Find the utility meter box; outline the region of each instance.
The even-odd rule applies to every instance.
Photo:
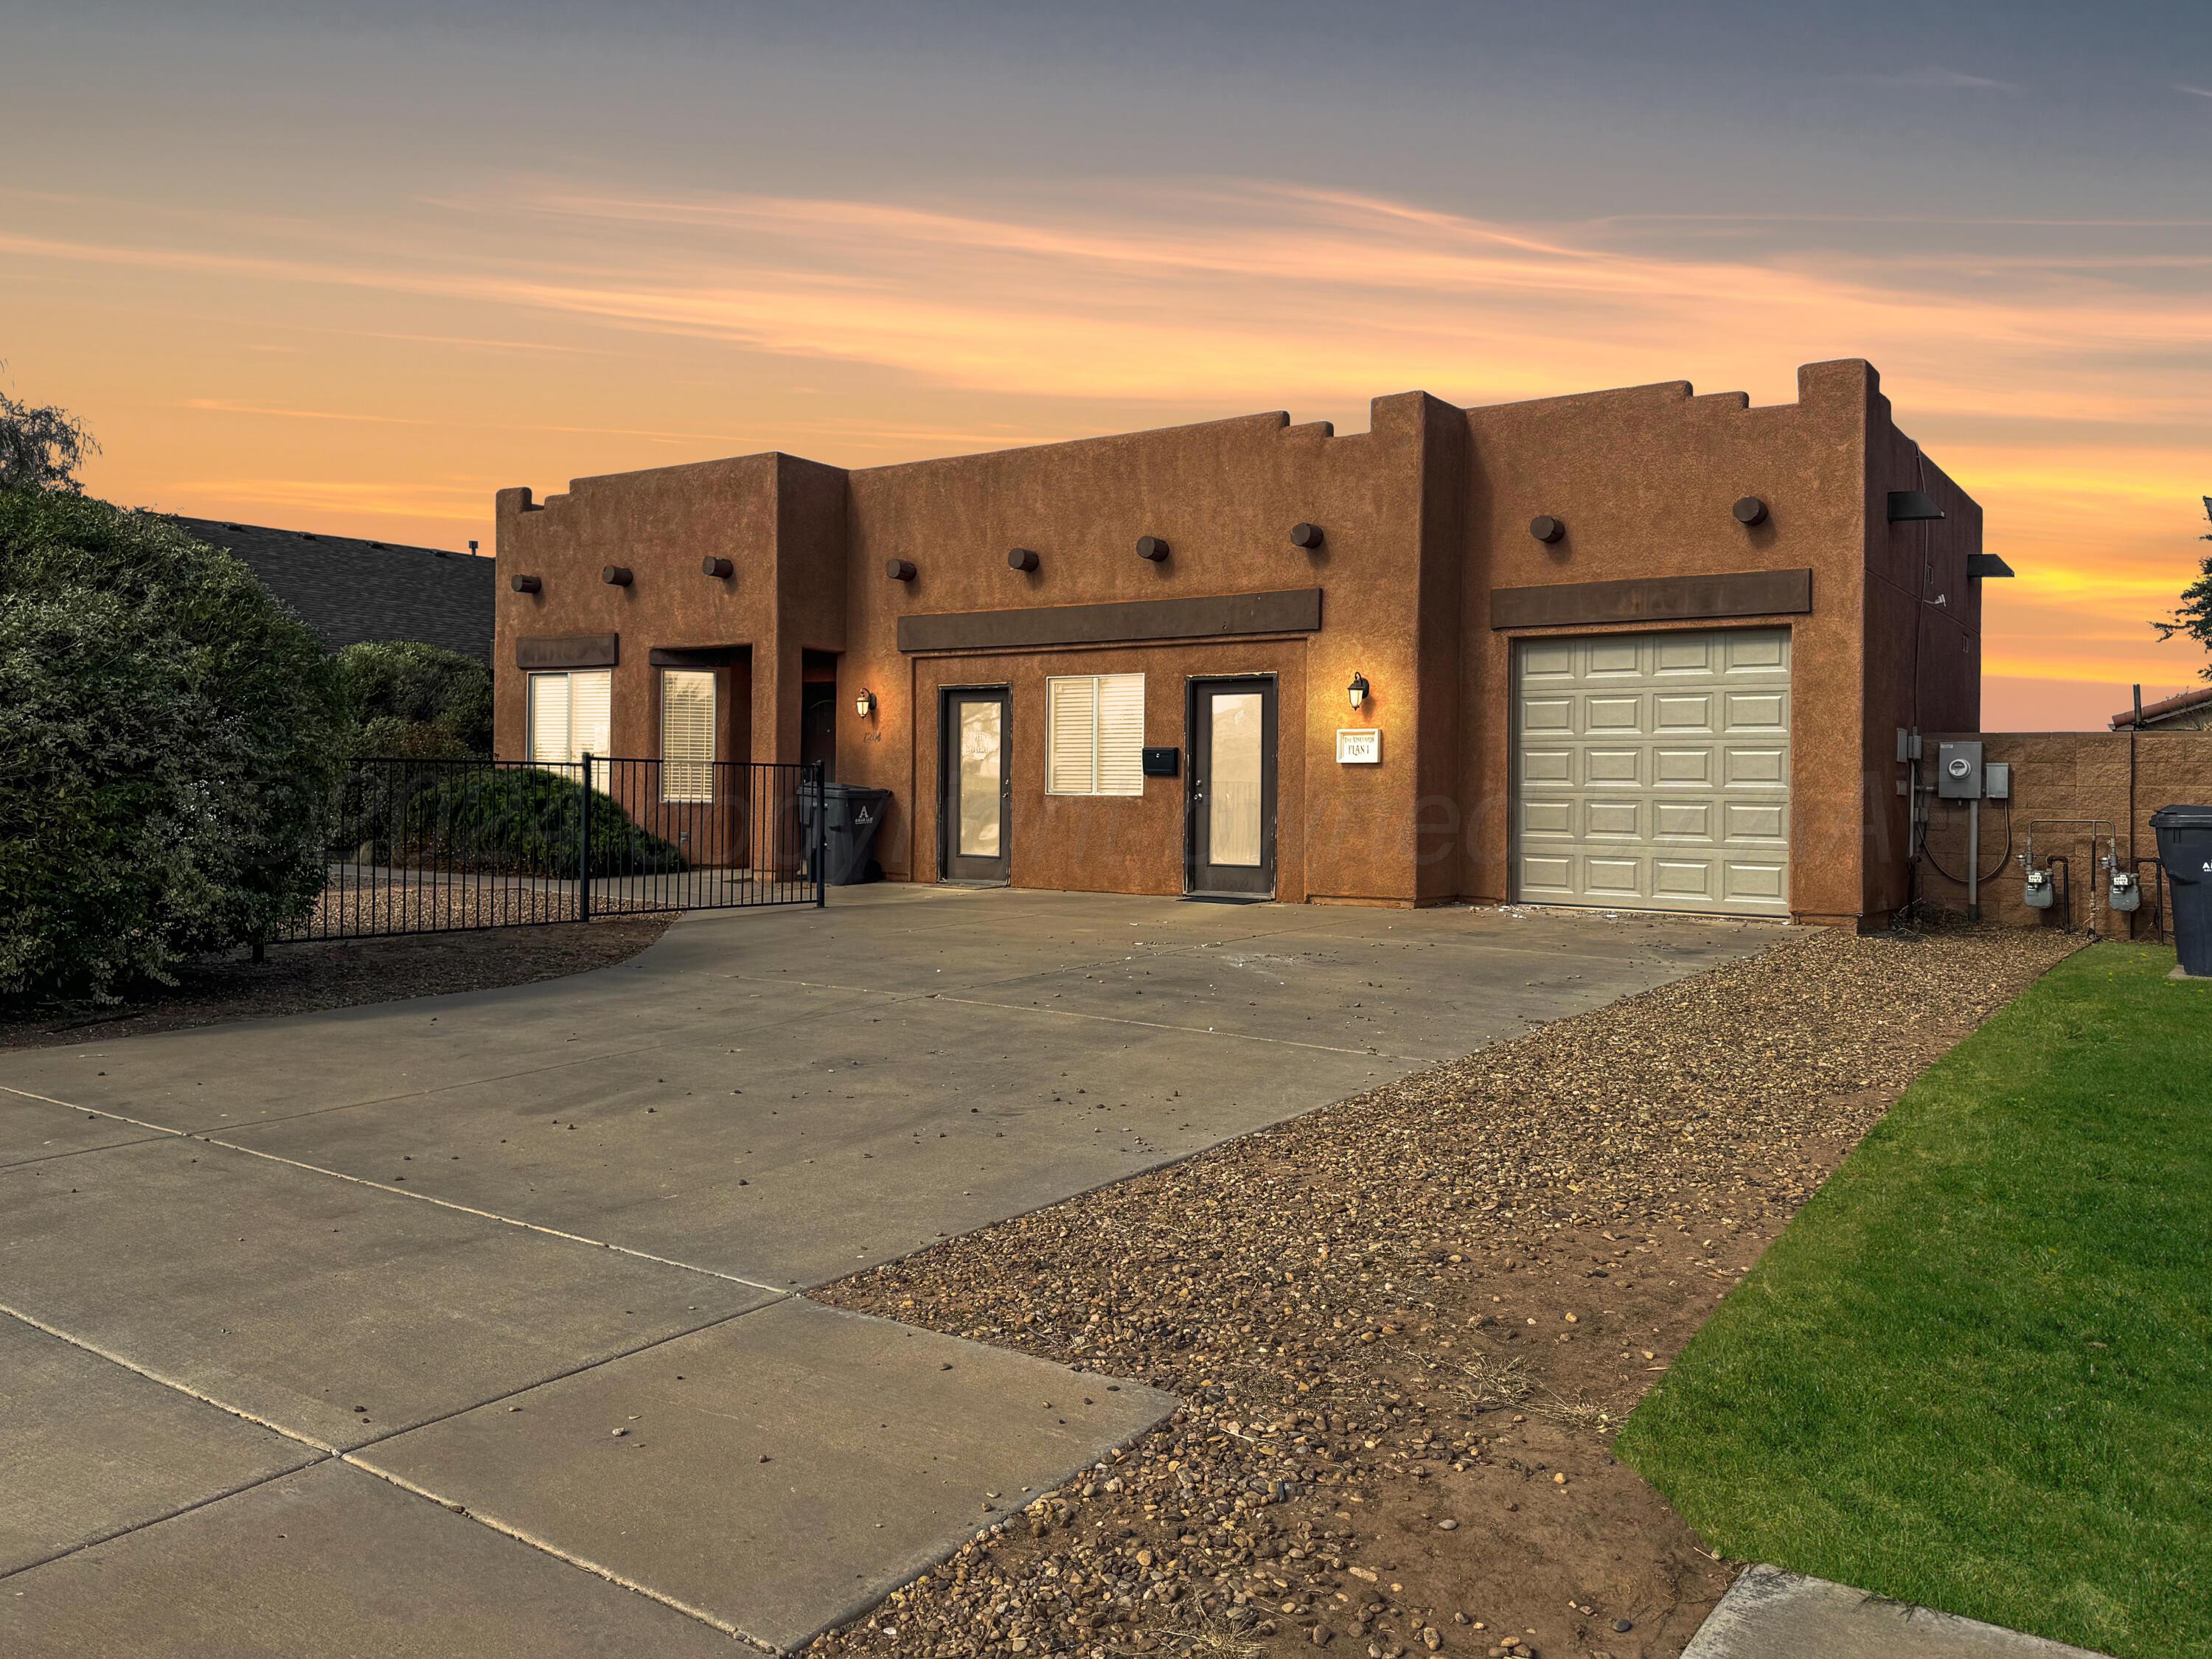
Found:
[[[1984,797],[1984,745],[1978,741],[1945,741],[1940,744],[1937,771],[1939,799],[1975,801]]]
[[[1990,761],[1984,765],[1984,799],[1999,801],[2010,800],[2011,767],[2010,763]]]

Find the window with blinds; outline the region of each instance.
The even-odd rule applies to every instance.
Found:
[[[662,670],[661,674],[661,799],[665,802],[702,802],[714,799],[715,677],[712,670]]]
[[[611,670],[532,673],[529,677],[528,717],[528,750],[533,765],[566,765],[578,763],[585,752],[604,757],[611,749]]]
[[[1052,794],[1136,796],[1143,794],[1144,675],[1053,677],[1048,679],[1048,793]]]

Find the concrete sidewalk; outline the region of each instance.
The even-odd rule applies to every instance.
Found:
[[[2104,1659],[2091,1651],[1887,1598],[1767,1565],[1753,1565],[1742,1573],[1685,1650],[1683,1659]]]
[[[1321,1105],[1414,1068],[1775,942],[1771,926],[1559,914],[1349,910],[892,886],[842,893],[831,910],[694,915],[623,967],[526,987],[20,1054],[0,1060],[0,1374],[9,1378],[0,1486],[0,1650],[29,1654],[673,1652],[735,1634],[785,1651],[868,1605],[974,1532],[1156,1422],[1175,1402],[1143,1388],[817,1306],[793,1292]]]

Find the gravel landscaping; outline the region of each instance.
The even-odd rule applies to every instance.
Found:
[[[61,1005],[0,1009],[0,1050],[76,1043],[219,1023],[533,982],[614,964],[637,954],[659,937],[675,917],[660,914],[577,924],[517,927],[348,941],[270,945],[262,964],[251,963],[245,953],[185,965],[174,988],[152,988],[112,1006]]]
[[[1163,1170],[966,1237],[826,1289],[821,1299],[1073,1364],[1176,1392],[1187,1403],[1164,1427],[996,1525],[855,1624],[817,1641],[815,1654],[1281,1654],[1677,1656],[1732,1576],[1663,1501],[1609,1454],[1613,1430],[1734,1283],[1917,1072],[2082,941],[2050,931],[1959,930],[1857,937],[1830,930],[1780,935],[1771,951],[1503,1043]]]

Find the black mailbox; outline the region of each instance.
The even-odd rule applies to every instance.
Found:
[[[1176,777],[1179,772],[1179,748],[1171,747],[1146,747],[1142,750],[1142,775],[1146,777]]]

